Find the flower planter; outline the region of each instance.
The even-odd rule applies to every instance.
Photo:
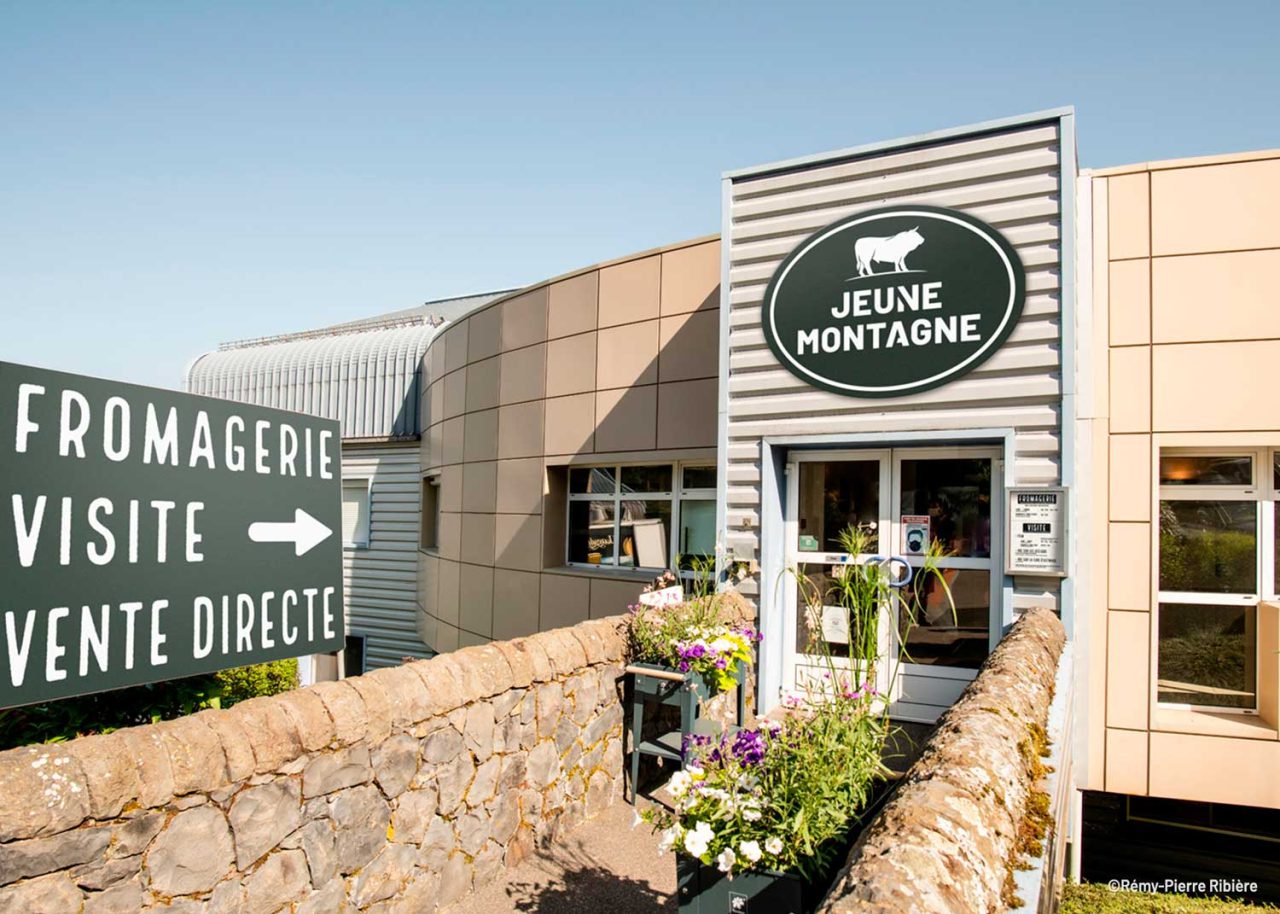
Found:
[[[699,673],[691,671],[686,673],[654,664],[638,663],[628,666],[632,681],[631,702],[628,729],[630,740],[630,803],[635,801],[639,771],[639,762],[642,755],[655,756],[683,764],[685,741],[697,725],[700,705],[714,694],[712,687]],[[652,704],[680,708],[680,727],[644,738],[645,708]],[[645,675],[645,670],[653,670],[655,675]]]
[[[795,874],[767,871],[740,873],[730,879],[717,869],[680,853],[677,857],[677,889],[680,914],[811,914],[826,891],[826,886],[812,886]]]

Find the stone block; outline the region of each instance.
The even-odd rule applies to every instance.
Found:
[[[122,882],[104,890],[90,893],[86,896],[81,914],[135,914],[142,908],[142,892],[140,879],[136,877],[126,882]]]
[[[305,858],[302,850],[284,850],[270,856],[244,881],[243,910],[246,914],[272,914],[284,906],[299,899],[310,886]]]
[[[80,911],[84,896],[66,873],[55,873],[0,889],[0,914],[57,914]]]
[[[523,639],[516,639],[512,641],[503,641],[495,642],[492,646],[501,652],[506,660],[511,674],[512,683],[515,688],[526,688],[532,683],[534,674],[533,659],[529,653],[527,642]]]
[[[113,849],[111,855],[105,860],[89,863],[71,870],[72,877],[78,886],[89,891],[102,891],[137,875],[141,871],[142,863],[141,855],[127,856],[117,856]]]
[[[299,735],[292,720],[273,697],[259,697],[238,703],[226,713],[239,723],[251,737],[251,742],[256,760],[255,771],[260,774],[274,771],[299,757],[303,751]]]
[[[512,753],[502,759],[502,765],[498,780],[497,791],[500,796],[516,790],[524,785],[527,769],[527,763],[526,756],[522,753]]]
[[[495,715],[493,706],[487,702],[476,702],[467,709],[463,733],[465,745],[475,756],[477,761],[483,762],[493,753]]]
[[[96,819],[107,819],[118,815],[127,803],[133,802],[137,798],[139,790],[137,763],[129,754],[127,743],[120,732],[83,737],[68,743],[66,748],[77,760],[84,775],[89,797],[91,815]]]
[[[59,835],[18,841],[0,845],[0,884],[5,884],[104,859],[105,851],[112,839],[112,829],[108,826],[75,829]]]
[[[427,763],[434,765],[442,764],[456,758],[464,749],[464,739],[462,734],[451,726],[447,726],[434,732],[427,736],[423,743],[422,756]]]
[[[451,855],[442,870],[438,901],[441,907],[458,901],[472,891],[473,869],[471,864],[460,851]]]
[[[413,780],[417,772],[419,747],[418,741],[408,734],[402,734],[388,740],[377,746],[372,755],[372,760],[375,779],[388,798],[393,798],[401,794]]]
[[[490,885],[501,877],[504,867],[504,847],[495,840],[489,840],[475,857],[473,864],[475,883],[480,886]]]
[[[469,856],[474,857],[489,839],[490,825],[488,818],[482,810],[468,813],[459,817],[455,824],[455,831],[457,839],[457,846]]]
[[[518,794],[512,790],[501,793],[493,800],[489,810],[491,825],[491,838],[501,844],[506,845],[515,833],[520,823],[520,812]]]
[[[346,885],[341,878],[335,877],[318,890],[307,897],[296,909],[296,914],[342,914],[350,910],[346,901]],[[428,912],[431,908],[424,908]]]
[[[491,757],[478,768],[465,796],[468,807],[474,807],[482,805],[492,798],[496,789],[502,762],[501,757]]]
[[[560,774],[560,759],[555,743],[549,740],[544,740],[537,745],[530,754],[527,763],[527,774],[528,782],[534,787],[540,789],[553,783]]]
[[[193,717],[181,717],[154,725],[162,740],[169,755],[175,795],[181,796],[189,793],[209,791],[227,785],[226,760],[218,734],[207,726],[204,720]]]
[[[461,705],[461,678],[453,667],[442,662],[441,656],[430,660],[413,662],[407,666],[422,682],[428,696],[430,713],[428,717],[446,714]]]
[[[555,678],[556,673],[545,646],[541,640],[535,636],[512,642],[523,644],[532,663],[533,683],[549,682]]]
[[[335,831],[332,822],[327,819],[317,819],[308,822],[299,830],[282,842],[281,846],[286,849],[300,848],[305,856],[312,886],[318,888],[327,884],[337,874],[337,862]]]
[[[235,842],[237,863],[241,870],[245,870],[301,825],[301,791],[297,781],[281,779],[242,791],[233,799],[228,816]]]
[[[113,856],[131,856],[143,853],[165,823],[166,817],[163,812],[153,812],[135,816],[117,828],[114,845],[112,851]]]
[[[454,708],[464,706],[485,697],[483,683],[468,661],[468,652],[475,649],[467,648],[447,654],[438,656],[429,661],[440,670],[452,676],[458,690]]]
[[[440,765],[437,772],[438,801],[440,812],[452,816],[461,804],[475,772],[474,762],[469,752],[463,751],[451,761]]]
[[[391,697],[379,682],[366,676],[361,676],[343,680],[352,686],[364,700],[367,718],[366,738],[372,743],[377,743],[387,739],[391,732]]]
[[[500,721],[507,717],[516,708],[527,693],[524,688],[514,688],[495,697],[492,702],[494,721]]]
[[[367,674],[368,678],[378,683],[392,700],[392,726],[398,730],[407,730],[415,724],[430,717],[435,713],[431,697],[424,682],[408,664],[375,670]]]
[[[308,799],[330,793],[345,788],[367,783],[373,775],[369,751],[365,745],[356,745],[318,755],[307,765],[302,778],[302,795]]]
[[[350,680],[317,683],[308,689],[320,698],[329,713],[334,724],[337,741],[343,745],[349,745],[366,737],[367,731],[366,721],[367,717],[363,699],[360,694],[349,684]]]
[[[221,811],[211,806],[203,806],[177,813],[155,839],[144,860],[144,875],[151,890],[163,895],[186,895],[210,890],[232,869],[235,857],[231,832],[226,819]]]
[[[435,786],[403,792],[396,802],[391,821],[395,842],[417,845],[422,843],[426,835],[427,828],[435,814],[437,807],[437,796]]]
[[[228,782],[233,784],[252,777],[256,768],[256,759],[253,753],[252,740],[245,731],[240,720],[220,710],[211,709],[198,713],[195,717],[204,721],[207,726],[218,735],[224,756]]]
[[[83,774],[77,761],[63,747],[44,745],[11,750],[0,757],[0,842],[59,832],[76,826],[90,814],[89,796],[82,786]]]
[[[324,704],[316,693],[309,689],[298,689],[277,696],[277,700],[293,721],[303,747],[307,752],[316,752],[329,746],[337,737],[335,725]]]
[[[344,790],[335,795],[330,805],[330,815],[335,827],[335,846],[339,872],[345,875],[356,871],[368,863],[386,842],[390,816],[389,806],[376,787],[367,785]]]
[[[370,864],[362,869],[353,884],[350,899],[358,907],[363,908],[398,894],[414,872],[415,856],[413,848],[403,845],[390,845],[383,848]]]

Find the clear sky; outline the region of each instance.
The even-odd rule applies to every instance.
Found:
[[[1280,146],[1280,2],[833,2],[581,2],[78,2],[2,0],[0,21],[0,359],[163,386],[180,386],[184,364],[220,341],[301,329],[407,307],[432,298],[519,285],[633,251],[718,231],[722,170],[1073,103],[1077,110],[1081,164],[1091,166]]]

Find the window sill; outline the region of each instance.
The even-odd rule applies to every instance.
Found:
[[[556,575],[597,579],[604,578],[623,581],[648,583],[664,572],[660,569],[656,570],[638,570],[611,568],[606,566],[592,567],[576,565],[566,565],[546,568],[543,569],[543,573]]]
[[[1277,729],[1258,715],[1223,712],[1156,708],[1152,731],[1266,740],[1276,740],[1278,736]]]

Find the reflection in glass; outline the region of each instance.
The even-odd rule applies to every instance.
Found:
[[[905,604],[900,603],[898,612],[899,634],[906,636],[907,663],[978,669],[988,655],[991,581],[989,570],[944,568],[939,571],[946,587],[934,575],[919,579],[901,590],[907,605],[918,599],[919,605],[913,626]]]
[[[878,461],[800,462],[798,520],[799,552],[840,552],[839,534],[849,526],[862,527],[870,536],[867,548],[873,551],[878,549],[878,537],[880,465]]]
[[[664,500],[628,500],[621,501],[622,511],[620,530],[621,548],[618,558],[618,565],[648,568],[666,568],[668,563],[668,545],[670,541],[671,513],[671,502]]]
[[[623,494],[636,493],[647,493],[670,492],[672,487],[672,468],[669,464],[659,466],[627,466],[621,468],[621,489]]]
[[[715,501],[686,499],[681,501],[680,510],[680,538],[677,546],[683,568],[691,568],[690,559],[714,556],[716,535],[716,505]]]
[[[1257,649],[1256,610],[1251,606],[1231,607],[1207,605],[1161,604],[1159,608],[1158,700],[1162,702],[1226,708],[1251,709],[1256,707],[1256,653]]]
[[[991,550],[991,458],[947,458],[940,459],[902,460],[901,465],[901,514],[930,515],[930,536],[950,555],[960,557],[990,557]]]
[[[582,468],[569,468],[569,490],[571,494],[613,494],[616,490],[616,486],[613,467],[586,467]]]
[[[569,514],[568,561],[580,563],[611,565],[615,564],[614,531],[615,508],[612,501],[580,501],[569,501]]]
[[[682,469],[683,479],[683,489],[715,489],[717,485],[717,470],[715,466],[687,466]]]
[[[1163,591],[1253,594],[1257,589],[1256,502],[1238,501],[1164,500],[1160,503],[1159,586]]]
[[[1248,486],[1252,485],[1252,458],[1247,455],[1194,455],[1162,453],[1160,460],[1160,484],[1166,486],[1189,485],[1215,485]]]

